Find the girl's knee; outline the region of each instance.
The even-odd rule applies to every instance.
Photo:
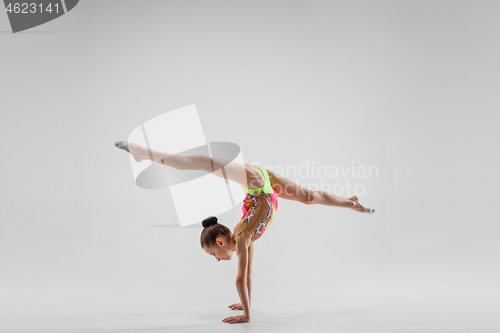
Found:
[[[318,200],[318,195],[321,195],[316,191],[309,191],[306,196],[307,200],[306,201],[306,205],[315,205]]]
[[[305,198],[303,202],[303,203],[307,205],[311,205],[316,204],[317,200],[317,195],[318,197],[319,193],[315,191],[309,191],[305,194]]]

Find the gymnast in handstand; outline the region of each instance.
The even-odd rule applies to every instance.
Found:
[[[253,243],[263,235],[271,223],[278,208],[278,198],[297,201],[308,205],[315,204],[348,208],[361,213],[370,214],[376,213],[374,209],[365,207],[360,204],[356,195],[346,199],[324,191],[309,190],[270,170],[246,164],[237,163],[202,155],[184,156],[176,155],[150,149],[135,143],[124,141],[117,141],[115,146],[130,153],[137,162],[147,159],[181,170],[202,170],[238,183],[246,194],[243,203],[241,220],[235,227],[233,232],[225,226],[219,223],[217,217],[213,216],[208,217],[202,221],[203,228],[200,239],[202,249],[218,261],[231,260],[234,251],[238,257],[238,269],[236,281],[236,287],[241,301],[227,306],[234,310],[243,310],[243,315],[232,316],[221,320],[228,323],[242,323],[250,321],[252,268],[253,254]]]

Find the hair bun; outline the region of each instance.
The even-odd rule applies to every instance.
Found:
[[[206,228],[217,223],[218,219],[218,218],[214,216],[210,216],[210,217],[205,218],[202,223],[203,227]]]

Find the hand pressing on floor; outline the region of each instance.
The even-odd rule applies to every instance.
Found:
[[[236,316],[228,317],[222,320],[224,322],[231,323],[229,324],[236,323],[242,323],[249,322],[250,320],[250,318],[248,316],[244,315],[238,315],[240,316]]]
[[[243,310],[243,307],[241,303],[235,303],[233,304],[228,306],[228,308],[231,308],[233,310]]]

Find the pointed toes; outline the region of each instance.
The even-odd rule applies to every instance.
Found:
[[[128,150],[128,142],[124,140],[120,140],[122,141],[116,141],[115,144],[116,147],[121,149],[129,151]]]

